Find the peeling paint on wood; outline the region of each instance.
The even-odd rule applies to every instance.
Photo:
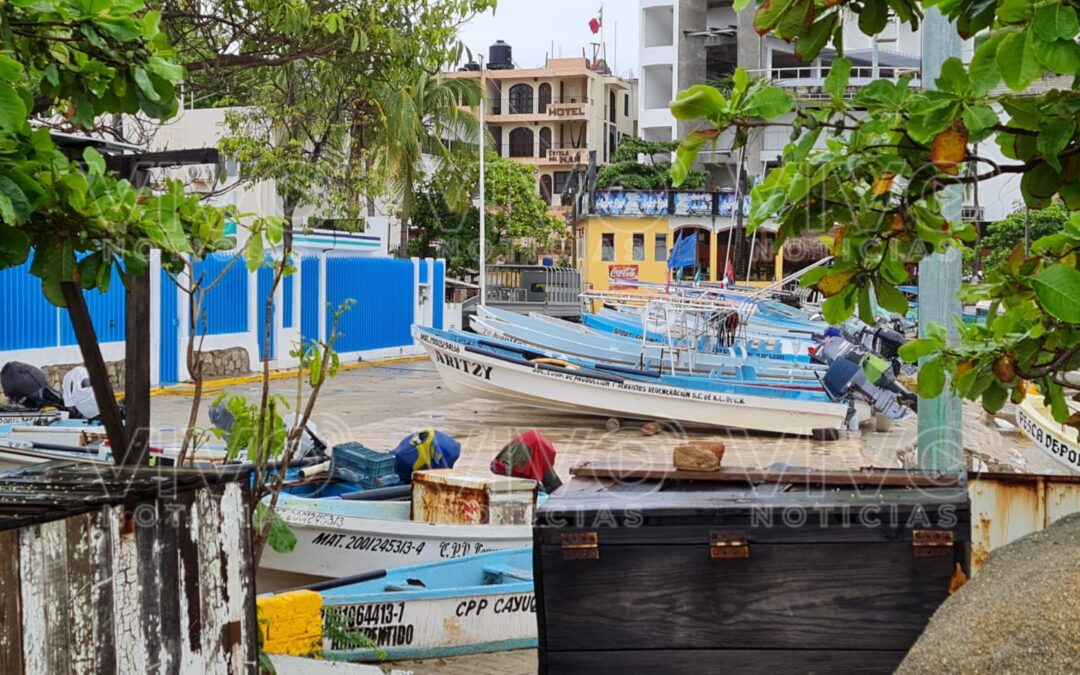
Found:
[[[252,670],[257,658],[257,632],[247,504],[250,494],[247,474],[237,471],[208,476],[168,469],[119,469],[104,475],[89,467],[60,463],[0,475],[0,673],[232,673]]]

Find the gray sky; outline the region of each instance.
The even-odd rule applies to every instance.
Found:
[[[486,59],[488,46],[498,39],[503,39],[512,46],[514,63],[523,68],[542,66],[546,55],[550,52],[554,41],[554,57],[572,57],[581,55],[583,46],[591,56],[590,42],[599,42],[600,35],[593,36],[588,26],[589,20],[597,16],[603,4],[603,32],[609,63],[618,74],[626,75],[632,70],[637,76],[639,4],[637,0],[498,0],[497,10],[476,16],[460,30],[461,40],[475,53],[482,53]]]

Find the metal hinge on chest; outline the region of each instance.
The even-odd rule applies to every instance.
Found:
[[[599,560],[598,537],[596,532],[570,532],[561,534],[561,540],[562,556],[564,560]]]
[[[949,557],[953,556],[954,540],[954,532],[946,530],[912,530],[912,539],[914,556],[922,558],[927,557]]]
[[[717,531],[710,533],[710,559],[726,559],[749,558],[749,546],[745,531]]]

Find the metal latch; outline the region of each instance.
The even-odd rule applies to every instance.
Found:
[[[599,560],[598,537],[596,532],[567,532],[561,534],[562,555],[564,560]]]
[[[949,557],[953,556],[954,540],[954,532],[947,530],[912,530],[912,542],[915,557],[923,558],[928,557]]]
[[[749,549],[747,537],[745,531],[718,531],[710,533],[710,559],[732,559],[749,557]]]

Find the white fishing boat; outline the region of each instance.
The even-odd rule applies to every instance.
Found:
[[[535,647],[537,638],[536,601],[534,593],[531,548],[526,547],[369,573],[360,577],[325,583],[291,592],[297,597],[318,593],[321,602],[296,604],[310,612],[319,612],[309,620],[323,624],[323,653],[330,659],[357,661],[428,659]],[[269,620],[268,631],[275,631],[274,619]],[[265,603],[274,596],[262,596],[259,603]],[[284,619],[293,623],[297,618],[292,614]]]
[[[568,412],[651,420],[662,419],[698,425],[729,427],[801,435],[831,434],[846,426],[851,409],[847,403],[834,401],[823,395],[794,389],[765,391],[759,388],[715,383],[713,390],[686,388],[669,384],[662,378],[652,381],[641,381],[567,363],[550,363],[551,359],[539,358],[532,362],[520,353],[482,346],[480,342],[462,334],[414,326],[412,335],[429,354],[448,387],[464,395],[504,400]]]
[[[1080,444],[1076,428],[1056,422],[1049,408],[1043,404],[1042,395],[1035,391],[1028,393],[1023,402],[1016,406],[1016,423],[1023,433],[1029,438],[1044,452],[1072,472],[1080,475]],[[1070,411],[1078,412],[1077,406],[1070,404]]]
[[[532,545],[531,515],[535,506],[537,485],[535,481],[497,476],[474,477],[451,471],[419,471],[413,478],[413,498],[405,501],[373,501],[342,498],[313,498],[281,494],[276,512],[290,527],[298,539],[294,551],[279,554],[267,547],[260,562],[262,567],[289,573],[336,578],[377,570],[457,558],[486,552]],[[445,493],[454,497],[448,501],[437,498],[438,488],[430,488],[441,480],[455,483]],[[476,499],[461,496],[471,490],[475,486]]]

